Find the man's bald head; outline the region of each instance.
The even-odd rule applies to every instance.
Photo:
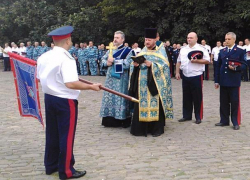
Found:
[[[61,47],[67,50],[68,50],[72,47],[73,43],[72,42],[71,37],[68,37],[68,38],[56,40],[53,40],[53,41],[55,45],[56,46]]]
[[[196,33],[194,32],[190,32],[187,37],[187,41],[188,43],[191,47],[195,45],[197,43],[198,39],[198,37]]]
[[[198,37],[196,33],[195,32],[191,32],[187,35],[189,35],[198,39]]]

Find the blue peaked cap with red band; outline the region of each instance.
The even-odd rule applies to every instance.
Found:
[[[48,32],[48,36],[52,36],[53,40],[59,40],[64,39],[70,37],[72,32],[73,32],[74,28],[71,26],[64,26],[59,28],[58,28],[54,30],[49,33]]]

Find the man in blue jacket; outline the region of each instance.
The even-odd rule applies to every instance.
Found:
[[[241,73],[246,67],[246,63],[244,58],[245,52],[243,49],[237,47],[235,43],[236,39],[236,34],[232,32],[228,32],[225,36],[225,42],[226,40],[227,47],[221,50],[219,54],[215,77],[215,88],[218,89],[220,85],[220,122],[214,125],[219,126],[229,126],[229,117],[231,113],[231,120],[233,124],[233,130],[239,130],[239,126],[241,122],[240,97]]]

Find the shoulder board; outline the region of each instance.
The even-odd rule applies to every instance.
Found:
[[[226,51],[226,47],[224,47],[224,48],[219,51],[222,52]]]
[[[64,52],[65,55],[72,60],[75,60],[68,52]]]

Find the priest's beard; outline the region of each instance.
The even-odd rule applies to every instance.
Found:
[[[146,43],[145,46],[150,50],[155,49],[153,48],[157,45],[155,43],[149,44],[150,43]]]

